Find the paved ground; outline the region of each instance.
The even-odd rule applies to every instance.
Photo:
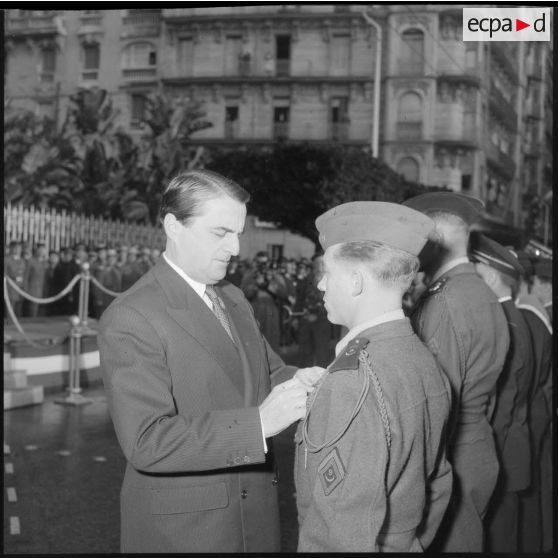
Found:
[[[110,419],[102,386],[97,384],[84,390],[84,395],[92,400],[91,404],[79,407],[70,407],[54,403],[65,393],[47,394],[44,404],[4,411],[4,553],[26,554],[63,553],[77,554],[94,553],[116,553],[119,549],[119,491],[124,471],[125,461],[118,445]],[[296,551],[297,530],[292,467],[294,426],[274,439],[279,470],[282,537],[282,550],[287,553]],[[286,360],[293,360],[293,353],[285,355]]]

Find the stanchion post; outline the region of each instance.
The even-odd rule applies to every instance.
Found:
[[[80,364],[81,340],[83,333],[81,321],[79,316],[71,316],[70,319],[71,328],[70,335],[69,374],[69,393],[65,398],[55,400],[55,403],[60,404],[77,406],[91,403],[92,401],[86,398],[81,395],[80,378]],[[80,308],[81,306],[81,295],[82,289],[80,284]]]

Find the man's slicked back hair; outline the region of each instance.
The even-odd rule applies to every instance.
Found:
[[[159,216],[161,223],[165,216],[170,213],[174,215],[177,220],[186,225],[189,220],[200,214],[202,205],[209,200],[222,197],[227,197],[244,204],[248,203],[250,195],[245,189],[232,180],[212,171],[203,169],[201,170],[189,170],[181,173],[171,180],[162,194]]]

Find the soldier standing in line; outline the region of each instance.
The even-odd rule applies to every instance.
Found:
[[[516,256],[503,246],[479,233],[471,233],[471,256],[478,273],[498,298],[506,315],[509,324],[510,346],[502,373],[498,379],[491,422],[494,432],[500,463],[500,476],[485,519],[488,552],[519,552],[519,503],[522,492],[528,488],[531,482],[531,448],[528,421],[528,407],[529,391],[534,371],[529,328],[514,301],[523,269]]]
[[[48,267],[46,246],[43,242],[36,245],[34,256],[28,261],[25,272],[24,285],[24,290],[34,297],[43,299],[45,290],[46,272]],[[34,302],[28,301],[28,317],[35,317],[46,314],[44,306]]]
[[[11,279],[22,289],[24,289],[24,281],[26,270],[27,262],[22,256],[22,244],[18,241],[12,241],[10,244],[10,252],[4,263],[4,274]],[[10,286],[8,284],[8,295],[15,314],[18,318],[22,316],[23,304],[23,297]]]
[[[518,252],[518,258],[525,271],[521,284],[517,304],[529,328],[534,360],[534,375],[531,385],[529,401],[529,426],[531,434],[532,469],[531,473],[532,479],[531,485],[521,499],[521,551],[530,553],[551,552],[553,546],[552,461],[552,434],[551,430],[553,410],[552,395],[552,326],[544,307],[537,297],[530,293],[534,271],[533,258],[524,252]]]
[[[404,205],[421,211],[434,220],[438,238],[426,245],[420,256],[427,289],[412,315],[412,321],[416,332],[432,351],[451,383],[453,398],[449,438],[449,459],[453,467],[454,489],[446,515],[431,550],[446,552],[482,552],[484,536],[483,519],[496,484],[499,466],[492,430],[487,413],[490,397],[494,393],[497,380],[502,370],[509,345],[508,327],[506,317],[496,297],[476,272],[474,265],[468,259],[469,228],[478,216],[483,204],[480,200],[456,193],[438,192],[419,195],[406,201]]]
[[[451,469],[445,455],[445,431],[450,408],[450,386],[434,357],[414,333],[402,309],[402,296],[410,284],[419,264],[417,256],[434,226],[430,219],[416,211],[394,204],[382,202],[352,202],[335,207],[317,218],[316,223],[324,251],[324,274],[317,287],[323,292],[328,319],[350,329],[336,347],[336,357],[310,397],[305,420],[299,425],[296,435],[295,478],[299,524],[298,550],[302,552],[338,552],[421,551],[429,545],[441,521],[451,494]]]

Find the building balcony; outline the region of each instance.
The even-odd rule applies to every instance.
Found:
[[[283,76],[290,76],[290,67],[291,63],[290,59],[278,59],[277,61],[276,59],[275,75],[280,77]]]
[[[477,149],[479,146],[479,139],[477,130],[470,129],[472,130],[464,130],[457,135],[447,131],[440,131],[435,134],[434,141],[435,144],[440,147],[467,149]]]
[[[349,128],[350,124],[347,122],[330,122],[330,136],[333,141],[347,141],[349,134]]]
[[[443,82],[456,83],[462,83],[479,87],[482,80],[482,72],[481,68],[464,68],[464,70],[460,69],[454,73],[449,73],[445,71],[438,74],[437,79],[439,83]]]
[[[238,139],[239,137],[239,122],[237,121],[225,121],[225,139]]]
[[[161,15],[160,11],[146,12],[137,9],[137,13],[127,14],[122,20],[121,38],[138,37],[158,36],[160,32],[161,20]]]
[[[288,139],[289,135],[289,122],[274,122],[273,127],[273,138],[276,140],[284,140]]]
[[[150,68],[124,68],[122,71],[122,77],[127,80],[132,81],[152,81],[156,76],[157,71],[155,67]]]
[[[419,122],[397,122],[396,127],[396,140],[423,140],[423,125],[422,121]]]
[[[94,70],[83,70],[81,76],[82,81],[85,82],[97,81],[98,79],[98,70],[96,69]]]
[[[491,84],[489,95],[489,105],[490,111],[494,113],[498,118],[499,121],[514,133],[517,131],[517,119],[518,121],[517,113],[510,102],[508,102],[498,88]]]
[[[488,162],[493,167],[494,167],[499,174],[506,179],[510,180],[514,177],[516,165],[514,161],[510,156],[499,149],[500,148],[488,140],[485,150],[485,154]]]
[[[103,16],[100,12],[96,11],[91,13],[85,13],[80,16],[80,24],[85,27],[85,26],[89,27],[91,26],[96,27],[100,27],[102,23]]]
[[[397,75],[406,76],[424,76],[424,63],[421,61],[418,62],[405,59],[398,59],[396,69]]]
[[[6,31],[8,35],[17,36],[35,36],[56,35],[58,31],[55,21],[56,12],[51,14],[46,14],[34,15],[33,13],[25,16],[12,16],[8,18],[6,26]]]

